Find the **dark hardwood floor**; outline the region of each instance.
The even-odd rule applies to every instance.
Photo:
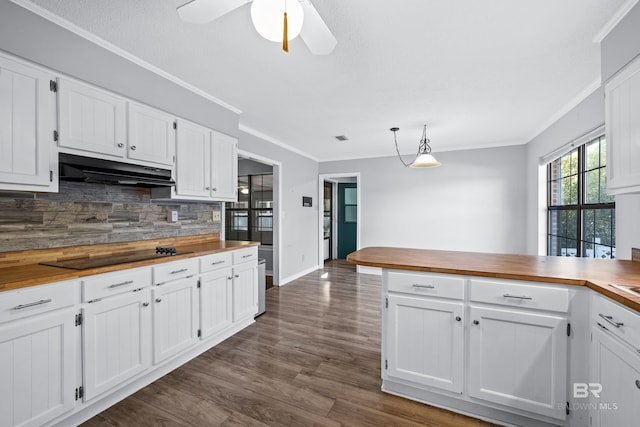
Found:
[[[83,426],[263,426],[267,425],[314,426],[480,426],[489,425],[478,420],[383,393],[380,389],[380,347],[381,279],[377,276],[356,274],[355,267],[343,261],[332,261],[319,270],[282,287],[275,287],[267,291],[266,312],[254,324],[188,363],[86,422]]]

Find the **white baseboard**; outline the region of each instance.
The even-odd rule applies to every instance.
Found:
[[[289,276],[285,278],[280,281],[279,286],[283,286],[297,279],[315,271],[319,269],[319,265],[316,265],[293,275]]]

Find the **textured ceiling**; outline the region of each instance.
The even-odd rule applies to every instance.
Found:
[[[600,47],[592,40],[623,4],[625,0],[387,0],[312,1],[339,42],[335,50],[328,56],[312,56],[299,38],[290,42],[290,54],[283,53],[277,45],[258,36],[250,21],[250,5],[246,5],[207,25],[182,23],[174,9],[188,0],[31,0],[35,4],[241,110],[240,124],[291,146],[319,160],[326,160],[395,155],[390,127],[399,126],[398,140],[402,153],[414,153],[425,122],[434,152],[460,149],[525,143],[600,77]],[[349,142],[335,141],[333,135],[347,135]]]

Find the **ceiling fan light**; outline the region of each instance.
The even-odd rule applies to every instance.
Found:
[[[408,166],[411,168],[431,168],[441,166],[441,164],[433,155],[429,154],[421,154],[416,158],[417,159]]]
[[[275,42],[282,42],[283,36],[283,18],[285,11],[285,0],[253,0],[251,7],[251,18],[256,31],[265,39]],[[288,24],[287,33],[288,33],[287,40],[291,40],[298,36],[301,31],[304,17],[303,8],[298,0],[286,0],[287,26]]]

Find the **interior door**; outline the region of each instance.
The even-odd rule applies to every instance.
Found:
[[[323,222],[324,256],[325,261],[333,258],[332,250],[333,240],[332,235],[333,221],[332,217],[333,203],[333,184],[329,182],[324,182],[324,192],[323,215]]]
[[[354,252],[357,248],[357,183],[338,183],[338,190],[338,251],[337,258],[341,259],[345,259],[349,253]]]

